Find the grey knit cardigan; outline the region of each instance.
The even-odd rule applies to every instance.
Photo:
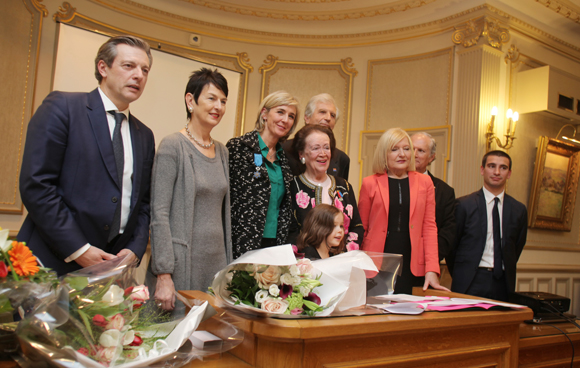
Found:
[[[172,275],[176,290],[191,290],[191,273],[194,267],[200,272],[204,271],[204,262],[192,265],[193,253],[192,245],[194,236],[192,227],[196,194],[195,175],[193,162],[194,158],[185,146],[191,143],[182,138],[180,133],[175,133],[164,138],[157,151],[153,167],[151,204],[151,247],[152,251],[151,270],[154,275],[168,273]],[[225,240],[227,263],[231,262],[232,258],[230,198],[228,190],[222,212],[222,216]],[[215,149],[220,155],[224,172],[229,185],[229,174],[228,151],[222,143],[215,141]],[[207,176],[212,173],[202,173]]]

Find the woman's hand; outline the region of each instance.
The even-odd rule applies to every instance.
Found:
[[[161,308],[169,311],[174,309],[175,305],[175,290],[174,285],[171,274],[161,274],[157,276],[156,290],[155,293],[155,300],[159,303],[161,303]]]
[[[437,273],[433,272],[426,272],[425,277],[425,282],[423,288],[425,292],[428,288],[430,286],[435,289],[447,291],[451,291],[450,290],[440,285],[439,280]]]

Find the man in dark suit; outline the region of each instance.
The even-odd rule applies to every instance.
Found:
[[[89,93],[69,93],[56,91],[49,94],[31,119],[28,128],[20,178],[20,192],[28,213],[18,235],[18,241],[25,241],[44,266],[52,268],[60,275],[117,257],[141,258],[148,244],[150,215],[149,205],[151,172],[155,149],[153,132],[129,113],[129,104],[140,97],[145,87],[152,60],[148,44],[142,40],[132,36],[118,36],[110,39],[101,46],[95,60],[95,74],[100,87]]]
[[[511,174],[512,161],[509,155],[502,151],[490,151],[483,158],[480,171],[484,181],[483,189],[458,199],[456,209],[457,231],[454,247],[448,260],[451,259],[450,267],[452,278],[452,291],[498,300],[508,301],[509,292],[515,292],[517,262],[525,244],[527,233],[527,211],[524,205],[505,193],[505,185]]]
[[[312,97],[306,106],[304,119],[306,124],[316,124],[328,127],[333,130],[339,118],[339,112],[334,99],[331,95],[324,93]],[[348,181],[350,162],[348,155],[336,147],[333,152],[327,173],[336,177],[340,177]],[[293,138],[286,141],[283,145],[293,175],[297,176],[301,174],[301,166],[298,159],[298,155],[293,148]]]
[[[438,244],[439,260],[441,261],[445,258],[452,248],[456,230],[455,211],[455,193],[453,188],[440,179],[433,176],[426,168],[436,159],[436,141],[428,132],[420,132],[412,135],[411,138],[415,153],[415,163],[416,171],[420,173],[428,174],[433,182],[435,190],[436,212],[436,221],[438,233]]]

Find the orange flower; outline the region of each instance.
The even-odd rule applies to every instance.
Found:
[[[8,252],[13,267],[16,273],[20,276],[30,276],[36,274],[39,270],[37,260],[28,247],[22,242],[18,242],[14,241],[12,244],[12,248]]]

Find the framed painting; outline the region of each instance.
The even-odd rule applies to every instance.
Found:
[[[571,231],[580,169],[580,147],[570,143],[543,136],[539,140],[528,209],[529,216],[528,227],[562,231]]]

